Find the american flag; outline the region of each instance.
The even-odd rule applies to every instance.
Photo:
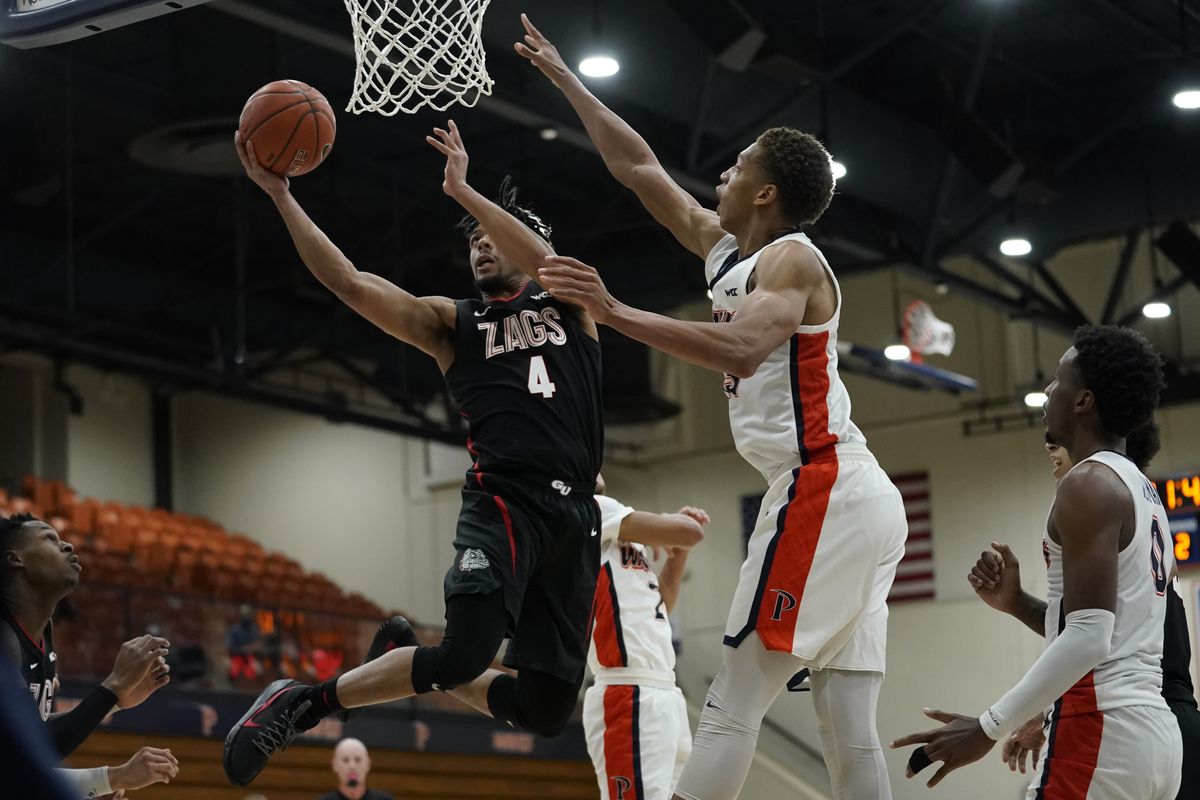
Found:
[[[935,587],[930,505],[930,485],[927,471],[889,476],[903,498],[908,527],[908,534],[904,556],[898,566],[897,573],[888,600],[893,603],[935,598]]]
[[[931,526],[929,478],[927,471],[889,476],[903,498],[908,527],[905,555],[898,566],[897,574],[888,598],[889,603],[931,599],[935,597],[934,569]],[[747,495],[742,497],[741,508],[744,546],[748,545],[760,508],[763,495]]]

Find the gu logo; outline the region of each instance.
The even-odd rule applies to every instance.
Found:
[[[563,496],[567,496],[572,492],[572,488],[561,480],[555,480],[551,483],[551,487]]]
[[[627,792],[632,788],[632,784],[630,780],[623,776],[616,776],[612,778],[615,790],[615,800],[625,800]]]
[[[772,621],[780,621],[783,614],[796,608],[797,604],[795,596],[785,591],[776,589],[772,589],[771,591],[777,594],[773,611],[771,618]]]

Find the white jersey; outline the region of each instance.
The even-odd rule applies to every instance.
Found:
[[[783,242],[798,242],[811,249],[830,276],[836,295],[836,308],[830,320],[820,325],[802,325],[790,339],[771,353],[751,378],[739,378],[726,374],[724,386],[728,399],[731,428],[738,452],[770,482],[786,470],[832,454],[831,448],[840,443],[865,444],[865,437],[850,419],[851,407],[849,396],[838,374],[837,333],[842,303],[840,288],[825,258],[804,233],[796,232],[779,238],[740,261],[735,237],[727,234],[707,256],[705,268],[713,298],[713,320],[720,322],[731,321],[750,292],[748,287],[759,256],[765,249]]]
[[[675,658],[670,626],[663,601],[658,589],[658,581],[641,544],[618,541],[622,520],[635,510],[609,497],[596,495],[602,519],[601,548],[601,566],[597,581],[591,642],[588,658],[589,668],[597,675],[610,668],[627,668],[669,676],[672,683]]]
[[[1161,695],[1163,636],[1166,608],[1165,591],[1174,566],[1174,554],[1165,513],[1154,486],[1127,457],[1115,452],[1101,450],[1079,463],[1097,462],[1111,469],[1126,484],[1135,507],[1135,535],[1118,556],[1115,622],[1109,653],[1105,660],[1073,686],[1055,705],[1055,715],[1062,716],[1138,705],[1167,707]],[[1042,541],[1048,568],[1048,598],[1045,622],[1046,646],[1051,644],[1064,627],[1062,548],[1046,535]]]

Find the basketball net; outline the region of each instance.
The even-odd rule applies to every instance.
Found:
[[[389,117],[399,112],[414,113],[424,106],[441,111],[456,103],[473,107],[482,95],[490,95],[494,81],[487,75],[482,37],[482,21],[490,0],[344,0],[352,21],[356,55],[355,85],[347,110],[354,113],[377,112]]]
[[[902,331],[905,344],[910,348],[913,362],[920,363],[922,355],[929,354],[951,355],[955,344],[955,331],[952,325],[936,317],[927,302],[918,300],[913,302],[904,310]]]

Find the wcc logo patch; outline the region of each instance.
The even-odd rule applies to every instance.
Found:
[[[462,572],[484,569],[490,568],[490,563],[486,555],[479,549],[470,548],[463,551],[458,568]]]

